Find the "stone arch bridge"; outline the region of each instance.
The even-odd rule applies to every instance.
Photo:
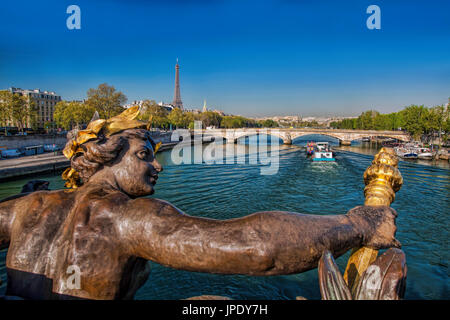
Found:
[[[299,137],[308,135],[317,134],[332,137],[338,139],[341,145],[350,145],[352,140],[362,139],[364,137],[385,137],[397,139],[403,141],[410,141],[411,138],[409,134],[401,131],[387,131],[365,130],[328,129],[304,128],[242,128],[238,129],[211,129],[195,130],[196,135],[201,131],[204,138],[211,137],[221,137],[226,139],[227,143],[235,143],[240,137],[249,136],[260,134],[265,134],[278,137],[282,140],[284,144],[292,144],[293,140]],[[193,135],[194,130],[190,131]]]

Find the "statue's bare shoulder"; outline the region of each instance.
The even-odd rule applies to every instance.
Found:
[[[167,215],[171,216],[175,216],[184,215],[184,213],[169,202],[161,199],[153,198],[138,198],[136,199],[132,199],[127,202],[126,206],[127,210],[136,214],[141,212],[147,215],[152,215],[156,217],[167,216]]]

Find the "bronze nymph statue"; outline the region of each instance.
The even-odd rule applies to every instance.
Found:
[[[399,242],[394,237],[396,212],[388,206],[359,206],[345,214],[325,216],[276,211],[259,212],[240,218],[220,220],[190,216],[166,201],[143,197],[152,194],[159,174],[163,169],[155,157],[156,146],[143,124],[135,119],[138,109],[132,108],[123,114],[108,120],[96,120],[69,141],[64,152],[71,160],[71,167],[64,174],[69,189],[52,191],[42,190],[0,203],[0,247],[9,247],[6,261],[7,273],[7,294],[32,299],[130,299],[145,282],[149,273],[148,260],[167,266],[183,270],[224,274],[267,275],[293,274],[316,268],[323,253],[328,251],[336,258],[351,249],[364,246],[374,249],[400,247]],[[77,266],[81,273],[79,289],[67,285],[69,266]]]

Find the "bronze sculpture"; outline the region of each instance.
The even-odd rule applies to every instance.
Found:
[[[34,299],[130,299],[147,278],[149,273],[147,259],[163,265],[184,270],[226,274],[270,275],[299,273],[316,267],[323,253],[327,250],[337,257],[352,248],[363,246],[378,249],[401,246],[395,238],[395,225],[396,211],[386,206],[359,206],[342,215],[322,216],[276,211],[259,212],[241,218],[220,220],[188,216],[166,201],[140,197],[152,194],[162,168],[154,156],[157,147],[142,123],[134,120],[137,110],[132,108],[125,113],[109,120],[95,120],[68,143],[64,152],[71,160],[71,167],[63,173],[70,190],[38,191],[25,196],[0,203],[0,247],[9,247],[6,264],[8,277],[7,294]],[[66,285],[70,275],[67,271],[71,266],[77,266],[81,273],[79,289]]]
[[[319,278],[319,283],[322,299],[327,300],[396,300],[403,299],[406,287],[406,275],[407,271],[405,255],[402,250],[395,248],[391,248],[374,260],[363,273],[356,283],[353,290],[341,274],[337,266],[331,253],[326,250],[319,262],[318,268]]]
[[[330,252],[326,250],[323,254],[318,267],[320,289],[323,300],[395,300],[402,299],[405,293],[407,268],[405,255],[401,249],[391,248],[377,258],[378,251],[368,247],[354,248],[348,262],[344,275],[342,276]],[[388,206],[395,200],[395,193],[402,187],[403,179],[398,169],[398,159],[393,149],[382,148],[374,157],[372,165],[368,167],[364,174],[365,190],[365,205],[374,207]]]

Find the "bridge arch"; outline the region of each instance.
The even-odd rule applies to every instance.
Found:
[[[279,128],[244,128],[240,129],[224,129],[202,130],[203,136],[222,137],[229,143],[235,143],[239,138],[260,134],[265,134],[279,138],[286,144],[291,144],[294,139],[304,136],[317,134],[334,138],[339,140],[340,144],[345,144],[349,145],[351,141],[370,136],[388,137],[397,139],[403,141],[409,141],[410,139],[409,135],[403,132],[389,131],[359,130],[348,130],[326,129],[317,129],[307,128],[301,129],[293,128],[289,129]]]
[[[366,131],[362,131],[341,130],[337,131],[327,129],[321,130],[308,130],[306,131],[293,129],[292,131],[287,131],[287,133],[291,138],[292,141],[298,138],[303,136],[314,135],[321,135],[326,136],[337,139],[340,144],[350,145],[352,141],[364,138],[369,136],[384,137],[393,138],[402,141],[409,141],[410,139],[409,135],[402,132],[386,132]]]
[[[304,133],[291,134],[292,142],[293,142],[299,138],[310,136],[322,136],[335,139],[339,141],[342,141],[336,135],[324,133],[320,133],[302,132]]]
[[[342,144],[343,139],[339,134],[328,132],[311,132],[281,131],[276,129],[269,129],[257,130],[259,129],[251,130],[241,130],[237,129],[234,131],[234,135],[232,138],[229,134],[227,140],[230,139],[229,143],[230,142],[235,142],[239,139],[243,137],[248,137],[256,135],[265,134],[269,136],[276,137],[282,140],[284,144],[291,144],[296,139],[303,136],[314,135],[320,135],[330,137],[336,139]],[[352,138],[349,142],[353,140]]]
[[[296,139],[307,136],[319,136],[317,135],[329,137],[339,140],[337,141],[341,141],[340,137],[334,134],[328,133],[316,133],[306,132],[302,132],[300,133],[295,133],[291,134],[292,140],[293,141]]]
[[[265,135],[269,137],[271,137],[267,139],[273,139],[273,137],[280,139],[284,142],[285,138],[284,135],[280,134],[280,132],[268,130],[267,131],[261,130],[250,130],[246,131],[237,131],[235,134],[234,139],[237,143],[237,140],[247,137],[252,137],[261,135]]]

